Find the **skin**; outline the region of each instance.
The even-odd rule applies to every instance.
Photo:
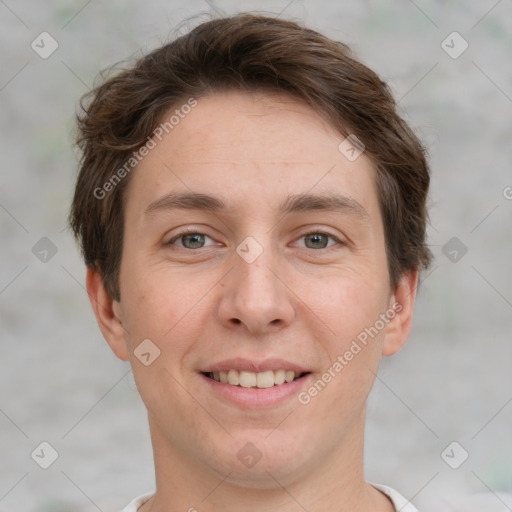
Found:
[[[121,301],[114,301],[106,292],[99,274],[88,268],[87,288],[101,331],[117,357],[131,362],[136,383],[147,409],[155,459],[157,491],[154,497],[139,509],[144,512],[211,511],[349,511],[388,512],[394,509],[389,499],[364,481],[363,440],[366,401],[382,356],[392,355],[404,345],[410,331],[418,272],[406,272],[395,290],[390,287],[382,219],[378,205],[373,164],[364,153],[352,163],[337,148],[344,137],[332,129],[312,108],[288,96],[226,92],[200,98],[196,107],[144,158],[130,178],[125,197],[125,227],[120,276]],[[233,357],[259,358],[278,357],[306,366],[318,378],[344,353],[359,333],[370,326],[397,301],[403,308],[307,406],[294,398],[265,410],[249,410],[221,401],[204,383],[197,370],[209,364]],[[279,215],[278,206],[289,195],[335,193],[351,198],[365,210],[366,217],[350,211],[310,211]],[[226,211],[176,210],[156,209],[145,215],[146,208],[168,192],[201,192],[222,198],[230,208]],[[147,367],[134,356],[135,348],[147,337],[160,349],[160,356]],[[251,235],[264,250],[254,262],[248,263],[236,253],[237,245]],[[235,455],[250,440],[263,455],[254,467],[246,468]],[[187,227],[208,237],[198,239],[175,238]],[[337,238],[321,237],[309,243],[307,233],[326,233]]]

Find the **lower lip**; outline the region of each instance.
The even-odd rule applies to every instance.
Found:
[[[226,401],[246,409],[257,409],[275,406],[292,397],[296,397],[302,389],[308,385],[313,376],[311,373],[304,376],[289,383],[285,383],[269,388],[246,388],[223,383],[210,378],[201,373],[199,375],[215,394]]]

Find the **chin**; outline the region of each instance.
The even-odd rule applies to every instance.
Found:
[[[257,489],[280,488],[280,484],[294,480],[295,468],[300,473],[300,468],[307,466],[307,452],[304,448],[304,442],[295,434],[285,431],[264,429],[260,431],[241,432],[237,435],[232,433],[232,437],[227,450],[221,450],[222,454],[211,465],[220,473],[224,475],[229,474],[228,481],[239,486]]]

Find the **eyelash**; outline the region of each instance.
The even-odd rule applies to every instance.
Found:
[[[175,236],[164,245],[173,246],[174,242],[178,240],[187,235],[192,234],[203,235],[211,239],[212,238],[198,230],[188,229],[180,233]],[[339,244],[344,245],[344,243],[335,236],[327,232],[319,231],[312,231],[303,234],[298,238],[301,239],[310,235],[325,235]],[[188,251],[197,251],[201,249],[205,249],[205,246],[198,249],[190,249],[185,247],[177,246],[181,249]],[[310,249],[315,251],[322,250],[329,250],[335,248],[335,245],[323,248],[317,249]],[[303,249],[309,249],[311,248],[303,247]]]

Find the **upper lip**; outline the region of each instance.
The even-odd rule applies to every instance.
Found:
[[[234,358],[225,360],[209,365],[199,371],[203,373],[214,372],[218,372],[222,371],[226,372],[230,370],[245,371],[258,373],[270,370],[274,371],[281,370],[292,370],[296,373],[302,373],[311,371],[298,364],[278,358],[271,358],[259,361],[242,358]]]

